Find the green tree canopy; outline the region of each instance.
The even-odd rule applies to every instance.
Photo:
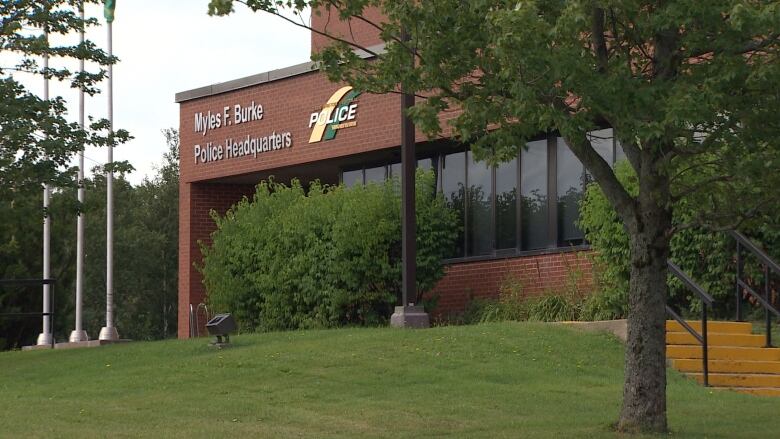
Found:
[[[167,150],[155,174],[134,187],[125,177],[126,168],[117,166],[113,189],[116,204],[123,207],[115,212],[115,283],[116,324],[123,336],[136,340],[160,339],[175,336],[177,326],[178,220],[179,147],[177,130],[167,128],[163,132]],[[106,177],[97,172],[92,178],[85,179],[86,201],[82,206],[77,201],[75,184],[53,191],[48,213],[52,223],[52,274],[56,281],[54,289],[55,337],[66,337],[73,328],[76,250],[75,230],[78,210],[82,212],[85,222],[84,307],[84,329],[94,338],[105,323],[106,229]],[[38,278],[42,262],[42,243],[40,211],[42,192],[18,193],[13,200],[0,199],[0,271],[0,279]],[[40,317],[0,319],[0,350],[16,348],[34,343],[40,328]],[[40,287],[1,287],[0,292],[0,313],[31,312],[41,308]]]
[[[89,40],[78,44],[53,45],[46,37],[67,35],[98,24],[95,18],[80,19],[78,8],[83,2],[77,0],[14,0],[0,3],[0,54],[4,60],[0,62],[0,196],[9,196],[25,190],[38,189],[44,181],[63,186],[72,176],[72,170],[67,168],[71,155],[88,145],[102,146],[119,144],[128,138],[128,133],[121,129],[111,134],[107,120],[92,121],[85,130],[65,118],[66,102],[60,97],[54,97],[47,101],[27,90],[15,75],[29,74],[69,83],[72,87],[81,89],[91,95],[98,93],[98,84],[105,78],[106,72],[102,67],[115,63],[117,58],[110,57]],[[99,66],[96,70],[76,71],[61,67],[45,67],[42,61],[44,55],[55,60],[81,60]],[[83,4],[100,3],[100,0],[84,0]]]

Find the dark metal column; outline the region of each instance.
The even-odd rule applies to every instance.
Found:
[[[414,105],[415,97],[405,91],[401,96],[401,140],[402,180],[401,185],[402,195],[402,306],[408,306],[416,301],[416,217],[415,194],[415,174],[416,168],[415,145],[415,128],[411,119],[406,115],[406,111]]]
[[[417,295],[416,284],[416,221],[415,188],[416,159],[415,150],[415,126],[406,113],[415,103],[415,98],[406,85],[401,83],[401,142],[402,174],[401,187],[402,195],[401,199],[402,207],[402,302],[396,309],[391,318],[391,325],[397,327],[425,328],[429,326],[429,318],[422,306],[415,304]],[[408,33],[403,29],[401,39],[406,42],[410,41]],[[414,69],[414,56],[413,51],[410,55],[410,66]]]

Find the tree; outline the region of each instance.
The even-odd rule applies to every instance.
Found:
[[[98,24],[95,18],[80,19],[77,9],[81,4],[102,3],[98,0],[18,0],[0,3],[0,53],[5,64],[0,64],[0,197],[11,197],[23,190],[38,190],[43,182],[49,182],[56,186],[66,185],[74,170],[66,168],[72,155],[87,145],[106,146],[124,142],[129,137],[124,129],[111,133],[107,120],[94,121],[85,129],[65,119],[66,103],[60,96],[45,100],[29,92],[13,75],[33,75],[67,82],[91,95],[98,92],[97,85],[107,74],[102,67],[95,71],[74,72],[62,67],[45,66],[39,61],[45,56],[61,60],[81,60],[106,66],[117,61],[115,57],[110,57],[90,41],[74,45],[52,45],[46,35],[64,36]]]
[[[153,177],[147,178],[138,186],[132,186],[120,172],[114,181],[115,203],[124,207],[115,212],[115,284],[116,324],[122,336],[137,340],[150,340],[166,338],[176,333],[178,250],[178,131],[166,128],[162,133],[165,137],[166,147],[162,163]],[[87,235],[85,271],[85,324],[89,334],[97,334],[105,320],[105,299],[106,179],[100,172],[96,172],[93,180],[89,182],[86,210]]]
[[[361,90],[377,93],[397,92],[399,83],[420,96],[410,114],[420,128],[432,136],[442,131],[438,113],[451,107],[461,111],[451,123],[452,135],[471,144],[476,155],[498,161],[512,157],[527,138],[540,132],[557,131],[596,181],[620,217],[630,237],[631,283],[623,404],[617,428],[622,431],[666,431],[665,333],[666,266],[671,236],[694,223],[725,229],[767,206],[776,207],[778,192],[765,190],[777,183],[778,160],[780,65],[778,61],[780,18],[778,2],[758,0],[547,0],[543,1],[461,0],[402,1],[398,0],[245,0],[247,7],[280,15],[285,8],[312,8],[313,13],[333,13],[342,18],[367,22],[377,28],[386,46],[371,59],[361,58],[346,41],[338,41],[314,57],[331,79],[346,81]],[[588,141],[587,132],[606,125],[612,126],[638,179],[638,195],[630,194]],[[673,222],[674,206],[681,201],[700,206],[690,225]],[[232,11],[232,0],[211,0],[209,13],[226,15]],[[383,22],[371,22],[364,13],[377,6],[387,19]],[[408,43],[401,37],[403,28],[411,34]]]
[[[164,132],[167,148],[157,174],[133,187],[124,176],[133,169],[123,162],[117,162],[114,186],[116,204],[122,206],[115,214],[115,233],[116,257],[115,280],[116,323],[123,336],[136,340],[160,339],[174,336],[176,331],[178,252],[178,132],[168,128]],[[48,214],[52,222],[52,273],[57,282],[54,290],[55,336],[67,335],[73,328],[74,317],[76,213],[80,210],[85,218],[84,327],[88,334],[96,336],[105,321],[105,299],[106,179],[97,168],[94,177],[84,182],[88,194],[84,205],[79,205],[76,195],[78,185],[74,182],[53,192]],[[0,199],[0,271],[0,278],[37,278],[40,274],[41,258],[40,207],[42,199],[41,191],[18,193],[13,201]],[[34,343],[40,328],[40,317],[21,319],[0,319],[0,350],[16,348]],[[40,288],[4,287],[0,289],[0,313],[30,312],[41,308]]]

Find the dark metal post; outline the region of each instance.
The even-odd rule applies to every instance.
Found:
[[[415,96],[409,93],[406,85],[401,83],[401,148],[402,170],[402,287],[402,306],[406,307],[416,301],[416,223],[415,184],[416,159],[415,150],[415,126],[406,112],[415,105]],[[409,41],[409,36],[406,30],[402,30],[402,41]],[[414,63],[413,55],[410,62]]]
[[[703,374],[704,386],[709,386],[708,377],[708,341],[707,318],[707,304],[702,300],[702,343],[703,365]]]
[[[404,92],[401,96],[401,173],[403,177],[401,184],[401,215],[403,222],[401,229],[402,246],[401,251],[403,263],[403,301],[401,305],[407,306],[416,301],[417,295],[417,266],[416,262],[417,256],[417,220],[415,216],[414,177],[416,161],[414,153],[414,125],[405,112],[414,105],[414,96]]]
[[[736,262],[737,266],[735,283],[736,301],[736,321],[741,322],[742,320],[742,299],[741,288],[739,282],[742,277],[742,273],[744,264],[741,255],[741,246],[739,241],[737,238],[736,245]]]
[[[414,106],[414,95],[404,93],[401,97],[401,112],[403,118],[401,122],[401,174],[403,178],[401,185],[401,214],[403,221],[401,232],[402,246],[401,250],[403,265],[403,301],[401,305],[407,306],[417,301],[417,238],[417,220],[415,216],[414,179],[416,161],[414,153],[414,125],[406,114],[406,110]]]
[[[772,316],[768,307],[765,307],[766,319],[766,347],[772,347],[771,328],[771,324]],[[765,264],[764,267],[765,289],[765,298],[768,305],[771,304],[770,281],[770,273],[768,264]]]
[[[391,318],[391,325],[398,327],[429,327],[429,319],[422,307],[415,304],[417,295],[416,284],[416,221],[415,188],[416,159],[415,150],[415,128],[411,119],[408,115],[408,110],[415,105],[415,98],[406,85],[401,83],[401,154],[402,166],[401,196],[402,210],[402,302]],[[411,41],[407,32],[402,27],[401,40],[405,42]],[[410,67],[414,68],[414,53],[410,53]]]

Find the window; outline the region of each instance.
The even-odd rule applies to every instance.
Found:
[[[386,178],[385,173],[385,166],[378,166],[380,167],[368,168],[365,169],[365,185],[372,182],[376,183],[380,183],[384,182]]]
[[[495,188],[496,232],[496,249],[513,249],[517,247],[517,178],[518,180],[517,158],[512,161],[498,165],[495,170],[496,190]]]
[[[467,210],[468,214],[467,229],[467,251],[469,256],[490,254],[493,250],[493,241],[492,226],[493,222],[492,195],[492,168],[483,162],[477,162],[469,150],[468,154],[468,168],[467,173],[468,185]]]
[[[449,257],[456,258],[505,254],[582,244],[585,236],[577,225],[579,206],[586,184],[591,180],[583,166],[562,138],[549,135],[544,138],[528,143],[513,160],[493,166],[475,160],[471,151],[433,154],[417,159],[417,168],[435,171],[437,185],[449,206],[456,211],[460,229],[455,248]],[[341,178],[347,186],[401,177],[401,163],[389,163],[383,166],[344,171]],[[612,128],[590,131],[588,138],[595,150],[607,163],[612,164],[624,156]]]
[[[442,164],[442,191],[445,199],[450,207],[458,213],[460,232],[452,257],[460,257],[464,256],[464,235],[463,233],[465,220],[464,216],[465,210],[465,189],[466,155],[464,151],[459,153],[449,154],[443,157]]]
[[[390,165],[390,176],[391,178],[395,178],[400,180],[402,176],[401,171],[401,163],[394,163]]]
[[[363,184],[363,173],[362,169],[356,169],[358,170],[344,171],[342,175],[342,180],[343,184],[347,187],[351,187],[357,184]]]
[[[596,130],[588,133],[588,139],[595,150],[608,164],[614,164],[614,142],[613,131],[610,127],[609,129]]]
[[[417,161],[417,168],[423,169],[423,170],[427,171],[431,170],[433,162],[434,161],[430,158],[426,158],[418,160]]]
[[[523,250],[528,250],[544,248],[548,246],[549,240],[548,197],[547,192],[548,162],[547,139],[527,143],[527,148],[521,151],[521,244]]]
[[[582,198],[584,185],[584,168],[582,164],[571,151],[563,138],[558,137],[556,143],[556,169],[558,236],[558,244],[563,246],[581,242],[584,235],[576,224],[579,214],[579,203]],[[611,163],[611,148],[609,152]]]

